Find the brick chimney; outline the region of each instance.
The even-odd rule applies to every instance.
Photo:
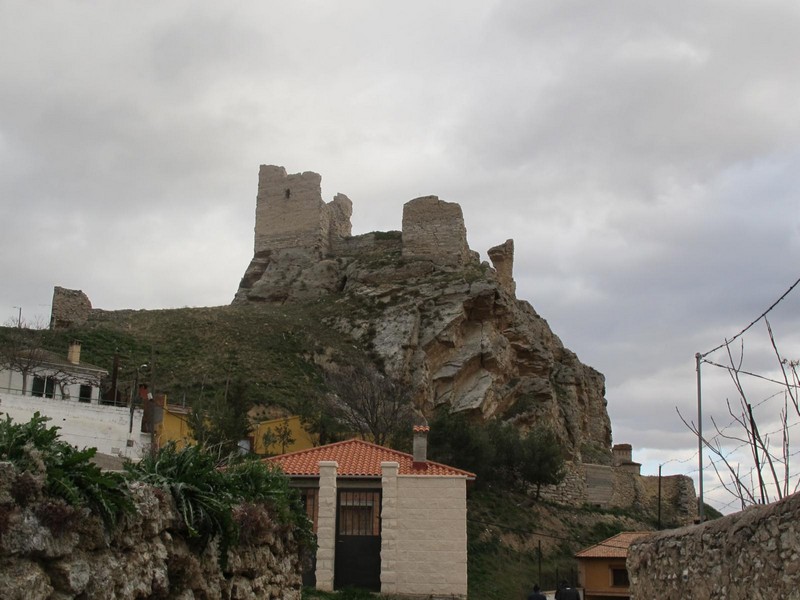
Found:
[[[68,351],[67,360],[72,364],[76,365],[80,363],[81,345],[80,341],[72,341],[69,346]]]
[[[430,427],[425,425],[413,427],[413,469],[427,469],[427,438]]]

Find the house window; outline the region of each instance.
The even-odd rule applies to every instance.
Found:
[[[313,525],[312,531],[316,534],[317,530],[318,500],[318,488],[301,488],[300,491],[302,505],[305,510],[307,516]]]
[[[380,492],[355,491],[351,492],[341,491],[339,501],[339,534],[345,536],[380,536]]]
[[[53,377],[45,377],[36,375],[33,379],[31,394],[34,396],[41,397],[54,398],[55,382]]]
[[[80,385],[79,394],[79,401],[82,402],[87,402],[85,403],[91,402],[92,392],[92,385]]]
[[[624,568],[612,568],[611,570],[612,586],[617,587],[629,587],[629,579],[627,570]]]

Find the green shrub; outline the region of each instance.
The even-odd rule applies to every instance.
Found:
[[[78,450],[58,437],[58,427],[46,427],[49,419],[36,412],[28,423],[14,423],[9,416],[0,421],[0,460],[11,462],[20,474],[18,486],[14,488],[17,499],[22,504],[27,503],[34,494],[30,484],[31,475],[43,474],[45,478],[44,493],[49,497],[62,499],[69,507],[85,507],[101,517],[107,528],[112,528],[121,516],[135,509],[121,474],[103,471],[91,461],[97,451],[95,447]]]
[[[225,567],[228,548],[237,543],[239,536],[239,524],[234,517],[234,507],[243,503],[264,503],[269,505],[274,517],[278,522],[293,528],[302,548],[312,544],[311,525],[300,505],[298,496],[288,487],[288,479],[273,467],[256,460],[235,455],[221,456],[211,448],[193,445],[178,450],[173,442],[138,463],[127,465],[129,478],[148,483],[171,494],[189,536],[202,551],[214,536],[220,539],[220,564]]]

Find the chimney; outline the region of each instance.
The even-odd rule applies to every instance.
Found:
[[[68,362],[75,365],[80,364],[81,344],[78,340],[71,342],[69,346],[67,358]]]
[[[413,469],[427,469],[427,437],[430,427],[425,425],[423,426],[415,426],[413,428]]]

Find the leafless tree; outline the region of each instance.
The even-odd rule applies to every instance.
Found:
[[[413,414],[410,389],[394,381],[366,362],[345,367],[327,374],[326,380],[331,391],[326,400],[327,407],[336,419],[354,432],[358,432],[363,439],[368,439],[377,444],[384,445],[395,437],[411,430]]]
[[[779,414],[780,428],[765,434],[761,431],[742,381],[742,375],[753,375],[763,379],[767,378],[743,370],[744,345],[740,345],[736,357],[728,341],[724,346],[727,352],[728,365],[719,365],[710,361],[704,362],[727,369],[738,397],[738,405],[735,409],[730,400],[726,401],[728,413],[732,420],[727,426],[721,426],[712,415],[711,419],[715,433],[711,438],[701,437],[702,444],[712,453],[711,463],[721,486],[738,500],[742,508],[755,503],[765,504],[789,496],[791,486],[790,463],[790,444],[788,418],[791,403],[795,413],[800,414],[798,403],[798,361],[785,359],[779,352],[771,326],[765,318],[768,335],[782,373],[782,381],[769,380],[781,386],[781,390],[769,398],[784,395],[784,404]],[[742,464],[732,458],[734,451],[747,447],[753,467],[742,469]],[[700,435],[696,424],[687,420],[678,412],[685,425],[696,435]],[[776,436],[781,443],[774,443]]]
[[[46,353],[42,347],[40,337],[39,330],[28,328],[22,320],[15,320],[6,324],[0,333],[0,364],[12,371],[19,372],[22,376],[22,396],[27,393],[29,376],[38,370],[46,360]]]

